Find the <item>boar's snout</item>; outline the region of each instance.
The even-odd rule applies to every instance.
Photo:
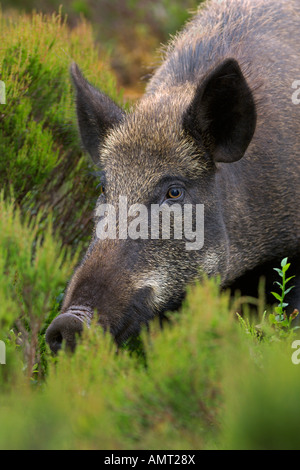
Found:
[[[50,347],[53,353],[57,353],[59,349],[61,349],[63,342],[67,350],[75,351],[77,337],[80,336],[85,325],[89,326],[93,314],[89,309],[80,307],[72,307],[65,312],[57,316],[51,323],[46,332],[46,340]]]

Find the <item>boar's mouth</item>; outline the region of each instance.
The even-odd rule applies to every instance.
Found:
[[[126,312],[122,315],[122,319],[115,328],[112,325],[110,329],[118,345],[120,345],[129,338],[139,334],[142,327],[148,328],[150,322],[156,317],[159,319],[160,326],[162,327],[164,323],[169,321],[168,312],[177,311],[181,306],[186,294],[184,292],[177,296],[177,298],[171,298],[162,308],[155,305],[152,288],[150,287],[145,287],[140,289],[138,298],[135,298]]]
[[[165,312],[173,310],[177,310],[180,306],[184,296],[179,299],[172,300],[161,310],[155,307],[153,302],[152,289],[147,286],[139,291],[139,295],[132,300],[126,310],[121,313],[116,312],[112,315],[99,315],[98,322],[104,330],[110,332],[119,346],[130,337],[137,335],[140,331],[142,327],[148,327],[149,322],[155,317],[159,317],[160,323],[167,319]],[[87,306],[73,306],[69,307],[55,318],[49,326],[46,332],[46,340],[53,352],[56,354],[64,342],[67,349],[74,351],[76,347],[76,338],[81,335],[84,327],[90,325],[94,313],[93,309]]]
[[[89,307],[81,306],[71,306],[66,312],[62,313],[55,318],[49,326],[46,332],[46,340],[53,352],[56,353],[60,350],[64,341],[67,349],[73,352],[75,349],[77,336],[81,335],[84,325],[89,326],[93,316],[93,312]]]
[[[56,354],[61,348],[64,342],[67,350],[74,352],[78,336],[81,336],[84,327],[89,327],[93,316],[92,310],[84,306],[72,306],[63,313],[59,314],[52,322],[49,326],[46,332],[46,340],[52,351]],[[124,313],[115,326],[113,325],[103,325],[99,320],[99,324],[103,327],[105,331],[109,329],[117,344],[121,345],[125,340],[139,332],[141,326],[147,324],[155,315],[153,311],[133,305],[128,311]]]

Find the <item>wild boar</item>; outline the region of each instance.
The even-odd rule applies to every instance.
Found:
[[[145,94],[130,112],[126,113],[109,98],[86,81],[76,64],[72,64],[71,72],[76,91],[76,101],[79,129],[83,145],[102,170],[104,193],[100,196],[96,210],[95,231],[89,249],[69,284],[60,314],[48,328],[46,338],[52,350],[57,351],[64,340],[69,348],[75,349],[76,335],[95,313],[104,330],[109,330],[119,344],[136,333],[155,316],[163,317],[166,311],[179,309],[187,286],[205,274],[209,276],[219,275],[221,288],[239,289],[243,294],[256,295],[259,276],[266,276],[268,292],[276,274],[273,270],[284,256],[292,263],[295,288],[287,295],[291,308],[300,308],[300,136],[300,106],[292,99],[296,80],[300,78],[300,4],[298,0],[212,0],[201,7],[182,32],[169,43],[161,64],[149,81]],[[130,209],[126,221],[129,225],[141,211],[134,210],[145,206],[149,222],[151,206],[165,209],[192,207],[191,234],[197,235],[197,207],[204,207],[203,235],[195,249],[187,244],[193,238],[175,236],[175,229],[183,226],[182,220],[170,215],[170,236],[164,238],[161,219],[156,237],[149,228],[144,237],[140,236],[136,225],[136,236],[129,236],[129,230],[120,227],[121,197]],[[113,236],[105,236],[96,229],[104,222],[108,232],[108,207],[115,207]]]

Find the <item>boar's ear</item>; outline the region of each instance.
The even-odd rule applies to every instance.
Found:
[[[211,72],[198,87],[193,100],[183,118],[183,125],[186,131],[201,144],[205,146],[215,162],[234,162],[242,158],[254,134],[256,123],[256,111],[252,93],[246,81],[236,60],[232,59],[226,59]]]
[[[70,68],[71,75],[76,89],[76,103],[78,123],[80,133],[82,142],[85,148],[90,154],[95,164],[99,162],[99,149],[101,144],[109,129],[122,120],[125,114],[123,110],[116,105],[109,97],[92,86],[83,76],[77,64],[73,63]]]

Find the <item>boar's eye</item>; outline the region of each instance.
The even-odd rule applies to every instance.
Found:
[[[102,169],[102,171],[100,171],[96,174],[99,176],[100,182],[97,186],[97,188],[101,187],[101,192],[104,193],[105,193],[106,179],[105,173]]]
[[[99,183],[96,187],[96,189],[100,189],[101,190],[101,194],[105,192],[105,188],[103,184],[101,183]]]
[[[175,187],[171,187],[173,188],[170,188],[167,194],[166,199],[173,199],[171,200],[179,199],[183,196],[183,192],[182,188]]]

